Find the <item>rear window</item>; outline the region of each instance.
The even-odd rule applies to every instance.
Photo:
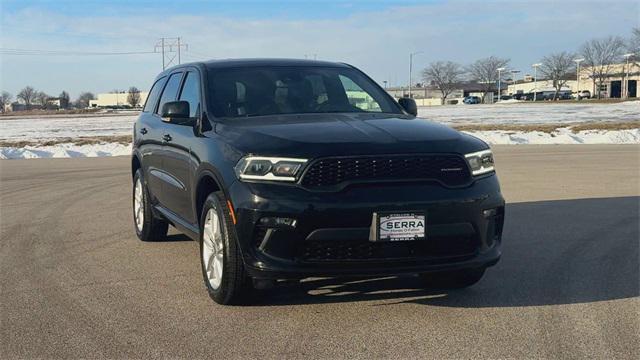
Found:
[[[162,77],[155,82],[151,89],[144,105],[143,112],[153,112],[155,105],[157,102],[160,92],[161,92],[166,79],[166,77]]]

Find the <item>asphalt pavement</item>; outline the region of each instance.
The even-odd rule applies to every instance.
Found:
[[[539,145],[495,147],[497,167],[507,203],[503,258],[475,287],[454,291],[424,291],[417,277],[312,279],[271,290],[244,307],[223,307],[211,302],[203,286],[196,243],[173,231],[167,242],[143,243],[135,237],[131,214],[129,158],[0,160],[0,358],[145,358],[149,357],[234,358],[640,358],[640,262],[639,258],[640,146]]]

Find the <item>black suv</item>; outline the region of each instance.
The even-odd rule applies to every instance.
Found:
[[[253,60],[224,60],[182,65],[163,71],[154,82],[142,113],[135,124],[132,162],[134,223],[138,237],[146,241],[163,239],[170,224],[200,243],[201,269],[209,294],[218,304],[240,303],[250,289],[267,287],[279,280],[323,276],[419,273],[430,287],[466,287],[478,282],[487,268],[499,260],[505,205],[494,169],[492,152],[484,141],[417,117],[416,103],[409,98],[396,101],[364,73],[347,64],[316,61],[257,59]]]

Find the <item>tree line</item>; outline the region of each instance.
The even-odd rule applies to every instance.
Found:
[[[90,101],[96,99],[95,95],[91,92],[86,91],[80,93],[78,97],[72,102],[68,92],[62,91],[56,98],[42,91],[37,90],[31,86],[27,86],[19,91],[15,98],[25,105],[26,109],[47,109],[51,107],[51,100],[55,99],[59,100],[59,109],[68,109],[72,107],[83,109],[89,107]],[[127,93],[127,103],[134,108],[140,105],[141,99],[140,91],[137,87],[131,86]],[[2,106],[1,112],[7,106],[11,104],[14,99],[12,94],[6,91],[2,91],[0,95],[0,102]]]
[[[568,80],[574,78],[577,70],[575,59],[579,57],[583,58],[581,65],[588,70],[598,98],[602,97],[599,90],[615,65],[623,60],[622,55],[626,52],[634,54],[630,60],[636,63],[640,60],[640,28],[633,28],[630,38],[626,39],[619,36],[611,36],[589,40],[582,44],[577,52],[564,51],[552,53],[542,58],[539,67],[542,78],[552,81],[555,92],[554,99],[556,99],[563,86],[565,86]],[[504,75],[507,71],[502,72],[498,70],[509,66],[510,59],[492,56],[480,59],[467,66],[451,61],[436,61],[429,64],[422,72],[423,81],[431,84],[440,91],[442,105],[446,102],[447,97],[458,88],[460,83],[471,80],[477,82],[483,93],[483,103],[487,94]]]

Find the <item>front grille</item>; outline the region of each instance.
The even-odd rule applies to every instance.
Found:
[[[301,184],[308,188],[329,188],[338,186],[342,184],[357,182],[388,181],[437,180],[448,186],[460,186],[468,183],[471,177],[466,161],[459,155],[440,154],[436,155],[405,155],[329,158],[321,159],[313,162],[303,176]]]
[[[476,251],[477,243],[472,236],[455,238],[430,238],[426,240],[391,242],[372,242],[365,240],[306,240],[299,254],[300,260],[308,262],[377,260],[390,259],[405,259],[431,257],[462,256],[471,255]]]

